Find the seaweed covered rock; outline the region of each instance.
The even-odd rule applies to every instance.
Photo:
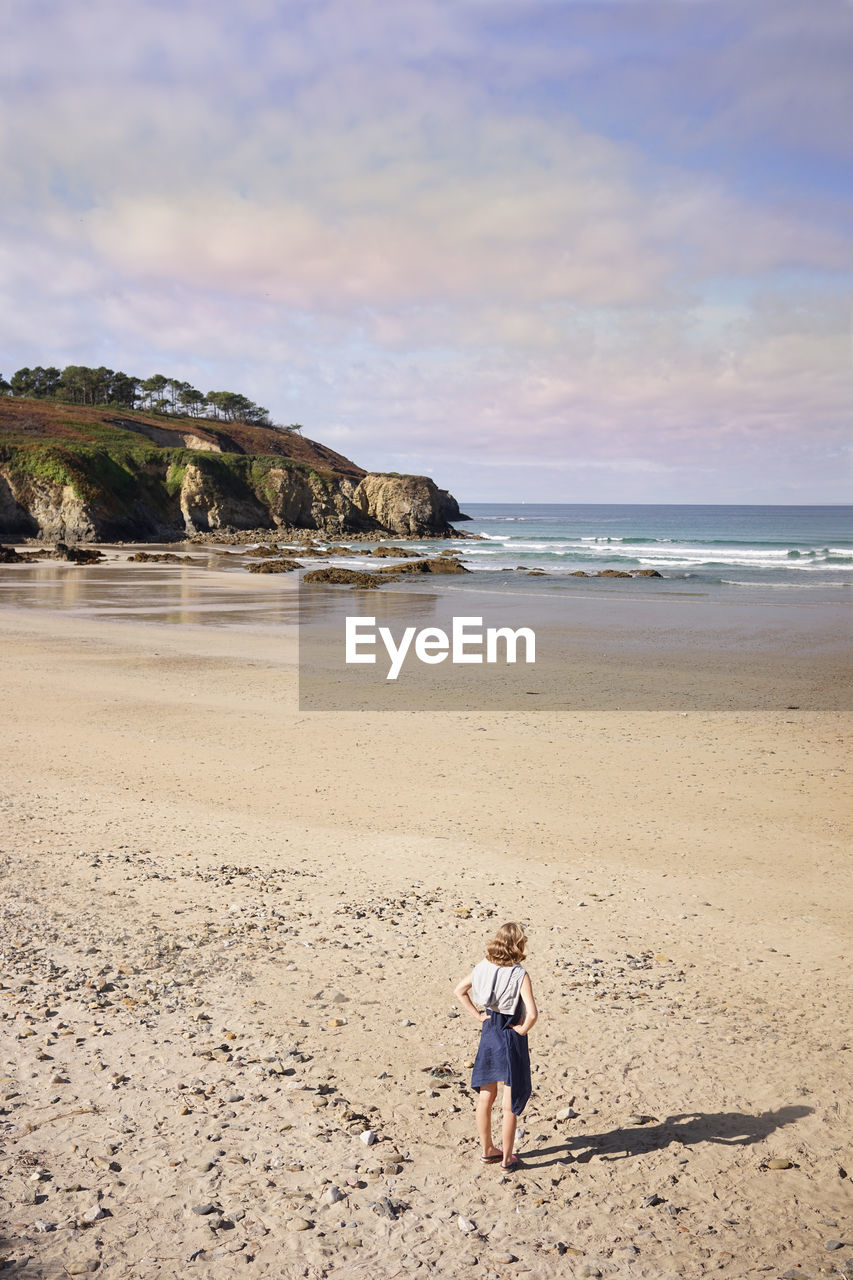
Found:
[[[404,564],[383,566],[376,570],[377,574],[393,577],[400,575],[431,574],[447,575],[452,574],[460,574],[469,572],[457,559],[449,558],[411,560]]]
[[[160,553],[150,553],[141,551],[130,555],[127,558],[129,562],[149,563],[194,564],[194,557],[187,555],[182,556],[175,553],[168,552]]]
[[[309,584],[324,584],[343,585],[371,589],[379,587],[382,583],[377,574],[343,568],[328,567],[324,569],[312,570],[304,575],[302,581]]]
[[[370,551],[366,553],[375,558],[395,558],[406,559],[417,558],[418,554],[417,552],[397,546],[386,544],[381,544]]]
[[[74,546],[70,547],[62,542],[57,542],[53,554],[54,558],[81,565],[96,563],[104,559],[103,553],[95,548]]]
[[[285,558],[277,558],[279,559],[265,560],[248,566],[249,573],[258,574],[276,574],[288,572],[299,569],[301,567],[298,561]]]

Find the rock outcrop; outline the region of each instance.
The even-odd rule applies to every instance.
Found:
[[[115,448],[70,444],[65,439],[31,444],[15,439],[7,446],[0,430],[0,535],[34,536],[68,543],[123,540],[169,540],[189,535],[238,530],[310,530],[332,539],[354,534],[409,537],[452,536],[449,519],[464,520],[453,497],[427,477],[362,473],[346,462],[346,471],[328,471],[282,455],[231,452],[185,432],[199,447],[165,448],[158,445],[171,435],[185,442],[174,430],[147,428],[140,447],[138,426],[112,419],[111,431],[120,432],[133,443]]]
[[[353,502],[379,526],[404,536],[421,536],[425,533],[441,534],[446,531],[448,520],[447,512],[451,503],[457,505],[445,491],[440,491],[430,477],[368,474],[359,483],[353,494]]]
[[[40,536],[47,540],[89,541],[97,538],[97,520],[89,506],[74,490],[70,484],[61,484],[46,478],[16,476],[0,466],[0,533],[27,536]]]

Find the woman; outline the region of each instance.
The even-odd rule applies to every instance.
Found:
[[[486,948],[486,956],[455,989],[455,995],[465,1009],[482,1024],[480,1041],[472,1076],[472,1087],[479,1091],[476,1113],[478,1131],[482,1145],[481,1160],[485,1163],[501,1162],[503,1170],[511,1170],[519,1164],[513,1152],[517,1120],[530,1096],[531,1084],[527,1034],[538,1018],[530,977],[522,966],[527,940],[520,923],[503,924]],[[502,1102],[502,1148],[496,1148],[492,1141],[492,1109],[500,1081],[505,1085]]]

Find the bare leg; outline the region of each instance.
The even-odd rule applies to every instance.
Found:
[[[482,1148],[482,1156],[487,1157],[492,1157],[499,1154],[492,1142],[491,1129],[491,1121],[492,1107],[497,1095],[497,1083],[492,1083],[480,1089],[476,1109],[477,1126]]]
[[[517,1117],[511,1110],[511,1093],[509,1085],[505,1085],[503,1090],[502,1109],[502,1131],[503,1153],[503,1165],[509,1164],[512,1157],[517,1125]]]

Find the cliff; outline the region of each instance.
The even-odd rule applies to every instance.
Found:
[[[205,531],[258,529],[311,530],[333,537],[346,535],[447,536],[453,533],[449,520],[465,520],[454,498],[427,477],[371,473],[320,443],[279,429],[158,416],[0,397],[0,535],[37,536],[74,542],[124,540],[170,540]]]

